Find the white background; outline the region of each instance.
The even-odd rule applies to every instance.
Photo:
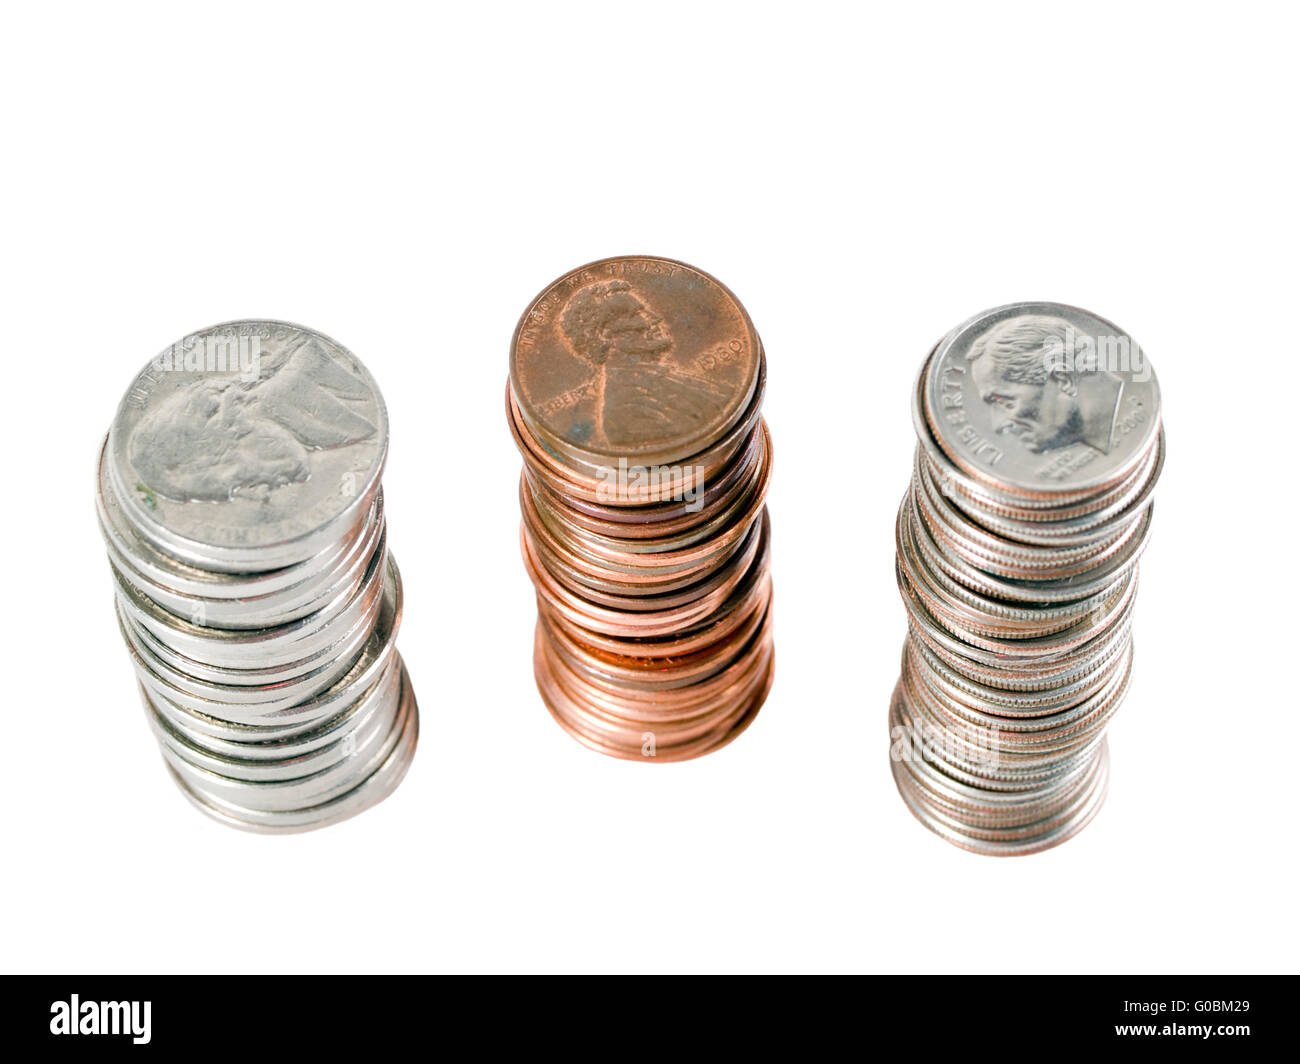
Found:
[[[4,17],[3,251],[7,590],[0,965],[42,971],[802,970],[1227,972],[1297,970],[1295,753],[1297,360],[1296,29],[1291,12],[1255,6],[726,4],[657,2],[535,5],[32,5]],[[148,731],[112,614],[110,574],[95,527],[91,471],[119,397],[142,364],[174,339],[218,320],[262,315],[307,323],[360,355],[383,387],[393,428],[385,498],[408,597],[401,643],[422,705],[422,746],[405,784],[381,807],[321,833],[269,838],[227,830],[194,812],[169,781]],[[1023,298],[1078,303],[1117,321],[1141,343],[1159,373],[1170,447],[1137,609],[1137,680],[1111,731],[1114,783],[1099,819],[1067,846],[1031,858],[998,861],[961,852],[919,827],[897,797],[888,768],[887,706],[906,624],[893,584],[893,518],[910,466],[909,384],[938,336],[980,309]],[[745,301],[769,352],[778,665],[776,688],[753,728],[725,751],[689,764],[648,767],[589,754],[552,723],[531,683],[532,592],[517,555],[517,459],[502,416],[508,342],[517,317],[541,286],[585,260],[643,251],[683,259],[716,274]]]

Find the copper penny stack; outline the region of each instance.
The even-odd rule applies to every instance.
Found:
[[[679,761],[723,747],[751,722],[766,698],[773,672],[768,520],[765,503],[772,462],[771,442],[761,412],[766,364],[760,339],[739,300],[712,276],[676,261],[638,256],[604,260],[577,269],[548,286],[524,313],[512,339],[507,405],[509,426],[525,463],[520,485],[522,554],[539,602],[534,661],[538,688],[553,717],[577,740],[600,753],[631,760]]]

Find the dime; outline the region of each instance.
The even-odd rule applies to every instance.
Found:
[[[918,439],[913,478],[897,518],[897,578],[910,621],[899,682],[890,706],[892,772],[906,805],[926,826],[960,847],[990,855],[1024,855],[1064,842],[1092,820],[1104,800],[1109,769],[1105,730],[1127,693],[1132,667],[1132,624],[1137,566],[1151,529],[1154,489],[1165,457],[1158,384],[1140,349],[1112,324],[1075,307],[1024,302],[980,314],[944,337],[924,363],[914,394],[914,422]]]
[[[412,759],[418,735],[418,707],[395,641],[402,610],[401,578],[388,547],[380,478],[387,450],[387,421],[382,396],[362,364],[336,342],[302,327],[266,320],[215,325],[173,345],[142,370],[121,404],[100,455],[96,508],[115,582],[119,626],[135,666],[141,697],[168,771],[195,806],[225,824],[262,832],[300,831],[336,822],[378,802],[398,785]]]
[[[1087,311],[1055,303],[1015,303],[987,311],[960,325],[941,341],[929,363],[924,396],[927,419],[940,447],[961,470],[1007,494],[1059,498],[1097,490],[1119,479],[1149,451],[1159,427],[1159,387],[1141,349],[1117,326]]]
[[[512,341],[506,408],[508,424],[525,464],[520,484],[521,551],[539,601],[534,661],[538,689],[553,717],[579,742],[606,755],[633,760],[681,761],[719,749],[749,725],[766,698],[773,674],[769,524],[765,504],[772,466],[772,443],[761,414],[766,356],[749,317],[731,292],[704,272],[667,259],[632,257],[592,263],[550,284],[525,313]]]

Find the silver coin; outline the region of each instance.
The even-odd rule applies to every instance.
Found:
[[[141,373],[123,400],[100,454],[95,508],[115,581],[115,608],[149,722],[169,773],[196,807],[225,823],[257,831],[307,830],[353,815],[390,794],[408,768],[418,738],[418,707],[395,643],[403,606],[400,573],[389,551],[380,480],[388,442],[385,406],[369,374],[349,352],[319,333],[283,323],[247,320],[213,327],[172,346]]]
[[[1141,351],[1107,322],[1076,308],[1027,302],[974,317],[945,337],[925,361],[913,391],[913,422],[918,437],[912,479],[896,522],[898,586],[909,616],[908,634],[889,714],[894,777],[905,803],[921,822],[949,841],[978,853],[1005,855],[1031,853],[1065,841],[1092,820],[1104,800],[1109,768],[1105,731],[1130,688],[1137,565],[1152,528],[1153,494],[1165,457],[1158,387]]]
[[[327,656],[318,668],[292,678],[263,683],[229,684],[204,680],[175,667],[158,654],[157,644],[147,642],[147,635],[124,618],[119,602],[118,609],[119,626],[142,683],[185,708],[219,719],[254,724],[277,713],[282,720],[297,719],[296,713],[309,714],[309,710],[298,708],[330,688],[353,667],[355,654],[359,653],[365,639],[358,638],[356,647],[341,647],[333,657]]]
[[[294,621],[267,629],[223,629],[195,624],[162,608],[144,593],[116,573],[118,598],[132,623],[141,629],[150,646],[171,652],[191,674],[223,682],[270,682],[269,670],[294,668],[285,678],[307,671],[306,664],[329,652],[360,625],[369,632],[378,617],[386,557],[384,537],[369,560],[366,573],[355,588],[346,587],[331,600],[319,603],[316,610]],[[227,671],[236,674],[256,671],[261,679],[222,678]]]
[[[274,627],[294,621],[320,608],[321,601],[329,601],[359,584],[384,531],[382,491],[377,494],[362,525],[330,551],[293,567],[252,574],[228,574],[199,569],[167,556],[136,535],[125,520],[106,480],[106,469],[102,460],[96,503],[100,527],[110,561],[117,574],[168,612],[206,626],[236,630]]]
[[[396,637],[400,624],[402,604],[400,579],[390,557],[390,579],[386,580],[380,619],[353,661],[344,660],[335,666],[336,678],[322,688],[302,697],[295,692],[285,696],[277,689],[197,687],[199,691],[179,686],[153,668],[148,660],[134,655],[137,676],[155,708],[186,734],[235,742],[271,741],[296,736],[321,725],[342,711],[375,683],[396,659]]]
[[[199,810],[222,823],[245,830],[264,833],[289,833],[319,828],[349,818],[381,802],[393,792],[408,770],[418,742],[418,711],[408,675],[403,666],[398,716],[399,729],[395,742],[386,757],[371,773],[345,792],[306,808],[275,810],[254,807],[193,787],[187,779],[168,766],[182,791]]]
[[[1140,348],[1118,326],[1079,308],[1045,302],[1023,302],[996,308],[969,319],[941,340],[929,364],[924,398],[930,425],[946,455],[966,473],[1012,494],[1077,495],[1097,490],[1123,477],[1149,448],[1160,425],[1160,395],[1155,375]]]
[[[247,782],[294,779],[319,773],[368,748],[380,732],[389,726],[399,693],[399,672],[395,659],[380,681],[362,693],[348,709],[315,729],[284,739],[231,742],[183,730],[148,697],[147,690],[141,688],[150,721],[160,742],[182,758],[203,769]]]
[[[303,766],[301,772],[283,777],[273,776],[272,769],[296,769],[296,758],[291,757],[274,764],[260,766],[259,778],[248,780],[243,766],[224,764],[219,772],[200,765],[194,752],[174,743],[166,742],[161,745],[162,754],[171,769],[183,778],[189,787],[204,794],[207,798],[236,804],[250,810],[272,813],[288,813],[321,805],[351,790],[368,777],[386,760],[401,739],[405,722],[397,710],[404,708],[397,698],[386,699],[374,728],[365,729],[365,734],[351,733],[352,744],[345,745],[342,755],[324,767]],[[227,774],[233,770],[240,772],[239,776]]]
[[[373,379],[357,359],[333,340],[303,327],[281,322],[251,320],[222,323],[191,335],[169,347],[144,368],[123,397],[108,437],[110,479],[133,527],[165,553],[202,568],[228,572],[254,572],[280,568],[308,560],[362,518],[378,486],[388,449],[387,411]]]

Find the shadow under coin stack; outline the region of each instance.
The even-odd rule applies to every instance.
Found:
[[[921,372],[913,398],[918,443],[913,479],[897,521],[897,578],[909,615],[909,632],[890,712],[892,770],[901,795],[920,822],[959,847],[991,855],[1026,854],[1057,845],[1084,828],[1104,802],[1108,775],[1106,727],[1128,691],[1132,659],[1131,624],[1139,561],[1152,521],[1152,495],[1165,455],[1158,385],[1139,348],[1112,324],[1079,309],[1048,303],[1021,303],[988,311],[955,329],[937,345]]]
[[[115,578],[119,625],[133,659],[144,704],[168,768],[187,797],[203,812],[236,827],[268,832],[305,830],[340,821],[384,799],[402,780],[417,746],[419,711],[395,641],[402,613],[402,589],[397,566],[388,552],[380,480],[389,441],[385,406],[375,383],[354,356],[332,340],[301,327],[265,320],[218,325],[172,346],[142,371],[123,399],[99,458],[97,512]]]
[[[579,742],[608,755],[632,760],[677,761],[704,755],[726,744],[751,722],[768,694],[773,668],[768,520],[764,501],[771,473],[771,442],[760,414],[766,369],[761,343],[744,309],[729,291],[706,273],[667,259],[630,257],[599,261],[561,278],[543,291],[523,316],[513,338],[506,414],[525,465],[520,487],[522,553],[538,595],[534,674],[541,694],[553,717]]]

